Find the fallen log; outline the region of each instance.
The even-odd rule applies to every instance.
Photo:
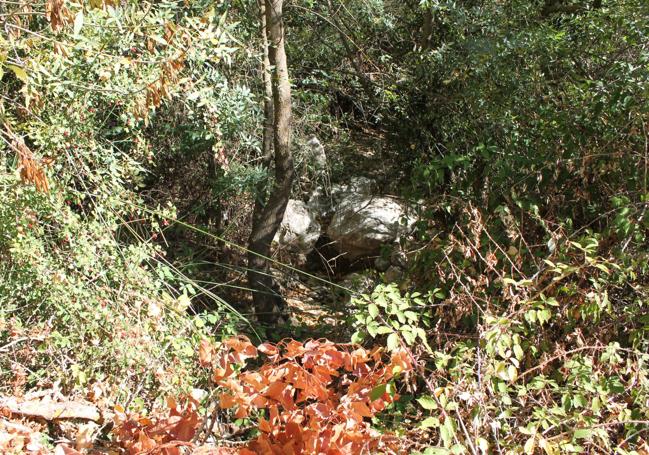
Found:
[[[66,401],[56,402],[44,400],[19,401],[14,397],[0,397],[0,410],[6,410],[15,415],[34,418],[41,418],[47,421],[69,419],[77,419],[95,421],[99,421],[101,417],[99,410],[93,405],[75,401]]]

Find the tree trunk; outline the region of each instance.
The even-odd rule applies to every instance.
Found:
[[[265,170],[269,170],[271,162],[273,158],[273,133],[274,129],[273,125],[274,119],[273,94],[271,72],[271,66],[269,58],[269,44],[267,32],[266,5],[264,0],[258,0],[260,27],[260,32],[262,40],[263,54],[261,65],[261,69],[264,86],[264,125],[262,143],[262,152],[261,167]],[[255,202],[253,216],[253,227],[259,222],[258,218],[261,217],[266,200],[268,191],[268,181],[262,181],[257,185],[255,197]]]
[[[423,23],[421,30],[421,34],[419,46],[420,46],[420,50],[424,51],[430,49],[431,47],[433,35],[434,18],[431,9],[427,8],[424,14]]]
[[[281,223],[289,198],[293,180],[293,164],[290,145],[291,95],[284,41],[283,0],[264,0],[266,27],[265,40],[267,40],[268,59],[271,69],[272,109],[265,109],[267,116],[264,135],[270,133],[268,115],[273,116],[272,124],[275,177],[268,199],[264,205],[265,194],[258,195],[249,243],[248,263],[249,267],[248,276],[250,288],[253,292],[253,304],[259,319],[266,322],[275,322],[279,315],[278,307],[284,300],[275,293],[276,286],[269,274],[269,264],[267,259],[270,255],[271,243]],[[270,148],[270,141],[264,140],[265,154]]]

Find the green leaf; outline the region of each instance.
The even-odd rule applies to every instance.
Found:
[[[518,360],[522,360],[524,356],[524,352],[520,345],[516,344],[515,346],[514,344],[513,351],[515,356]]]
[[[593,433],[592,429],[586,428],[584,429],[579,429],[575,430],[574,434],[574,438],[579,439],[583,439],[588,438],[593,435]]]
[[[385,326],[381,326],[376,330],[377,334],[382,335],[388,334],[393,332],[393,330],[391,327]]]
[[[434,417],[428,417],[419,424],[420,428],[436,428],[440,426],[440,423],[438,418]]]
[[[594,266],[607,274],[610,274],[610,270],[607,267],[602,264],[598,263],[597,262]]]
[[[372,318],[376,318],[379,314],[379,309],[377,305],[372,303],[368,305],[368,311],[370,315]]]
[[[382,396],[386,392],[387,386],[386,384],[380,384],[372,389],[370,392],[369,396],[372,401],[376,400]]]
[[[388,350],[392,351],[396,350],[399,346],[399,337],[397,333],[393,333],[388,336],[387,342],[387,346]]]
[[[434,398],[430,396],[424,396],[419,398],[418,397],[417,402],[426,410],[433,410],[438,408],[438,406]]]
[[[442,427],[440,429],[440,435],[445,447],[450,447],[453,441],[455,434],[455,429],[453,423],[453,419],[447,416]]]
[[[419,315],[416,313],[410,310],[406,311],[405,310],[404,314],[407,318],[414,322],[418,321],[419,319]]]
[[[515,366],[513,365],[509,365],[507,370],[507,374],[510,381],[515,382],[518,377],[518,372]]]
[[[417,337],[415,333],[411,330],[411,328],[407,326],[407,327],[402,328],[401,333],[401,334],[408,345],[412,346],[415,342]]]
[[[26,70],[22,67],[16,65],[10,64],[9,63],[8,67],[13,71],[17,78],[25,83],[27,83],[28,80],[28,76]]]
[[[483,454],[484,454],[488,453],[489,445],[488,441],[485,439],[481,437],[479,437],[476,442],[476,444]]]

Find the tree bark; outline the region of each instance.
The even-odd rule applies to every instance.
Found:
[[[422,51],[427,50],[431,48],[433,31],[434,19],[431,9],[427,8],[424,14],[423,23],[421,30],[421,34],[419,46]]]
[[[292,155],[290,147],[291,125],[291,91],[284,43],[283,0],[263,0],[266,32],[263,37],[267,42],[268,60],[271,70],[272,109],[265,109],[266,119],[264,134],[270,134],[268,115],[272,116],[273,155],[274,159],[275,178],[267,200],[264,205],[265,194],[258,195],[249,243],[248,264],[249,268],[248,275],[249,285],[253,292],[253,301],[255,312],[260,320],[266,322],[275,322],[279,316],[279,307],[284,300],[275,293],[276,285],[269,273],[269,258],[271,243],[281,223],[290,195],[294,175]],[[270,148],[270,140],[264,141],[265,155]],[[265,24],[262,18],[262,29]]]
[[[259,17],[263,51],[261,66],[262,78],[264,86],[264,125],[262,143],[262,150],[261,167],[265,170],[269,170],[271,162],[273,158],[273,134],[274,128],[273,124],[274,120],[273,95],[271,70],[271,66],[269,58],[269,44],[267,32],[267,24],[265,0],[258,0]],[[261,217],[267,196],[268,190],[268,181],[262,181],[256,186],[255,202],[253,216],[253,227],[259,222],[258,218]]]

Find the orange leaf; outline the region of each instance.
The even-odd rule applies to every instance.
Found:
[[[235,417],[240,419],[248,416],[248,412],[249,410],[248,406],[240,406],[237,410],[235,414]]]
[[[270,343],[264,343],[258,346],[259,353],[260,352],[268,356],[275,356],[279,353],[279,349],[274,345]]]
[[[218,382],[225,378],[229,373],[227,369],[219,368],[214,368],[213,373],[212,379],[216,382]]]
[[[263,418],[259,418],[259,430],[266,433],[271,433],[272,431],[272,427],[269,421]]]
[[[351,405],[352,409],[361,416],[364,417],[371,417],[374,415],[373,414],[367,405],[363,402],[353,402]]]
[[[223,393],[219,395],[219,399],[220,407],[223,409],[229,409],[235,406],[237,402],[233,396],[226,393]]]
[[[200,340],[199,353],[199,361],[201,366],[206,367],[211,365],[214,351],[213,347],[209,341],[205,339]]]

